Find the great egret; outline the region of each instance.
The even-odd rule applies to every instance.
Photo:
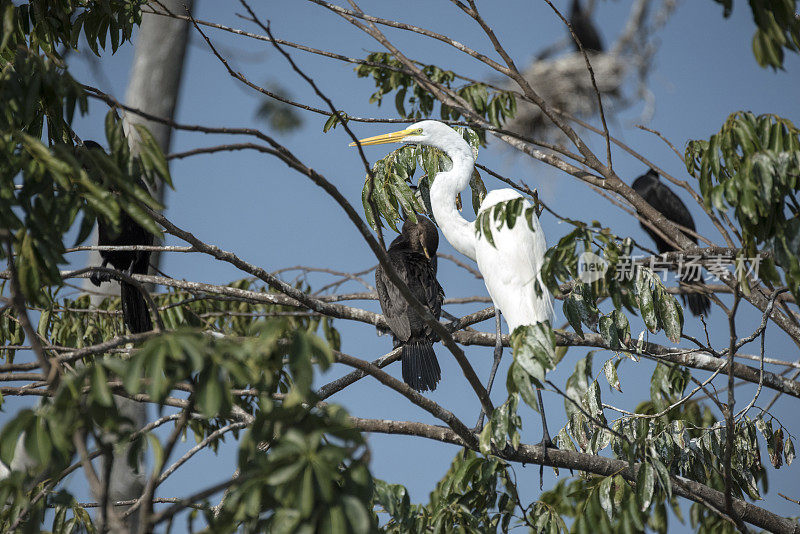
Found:
[[[422,392],[435,389],[441,377],[441,371],[432,344],[438,338],[426,323],[409,305],[379,265],[375,273],[376,287],[382,311],[393,334],[395,347],[402,346],[402,379],[416,391]],[[436,318],[440,317],[444,293],[436,278],[437,268],[436,254],[439,239],[436,227],[426,218],[419,216],[416,224],[407,219],[402,228],[402,233],[391,243],[387,252],[391,263],[396,271],[419,301],[423,303]]]
[[[596,28],[588,13],[584,11],[579,0],[573,0],[571,6],[569,22],[575,35],[578,39],[583,47],[585,51],[603,52],[603,47],[602,41]],[[580,51],[580,47],[573,40],[573,44],[576,51]]]
[[[119,246],[152,245],[154,236],[131,218],[124,210],[121,214],[121,224],[118,232],[101,218],[98,218],[98,246]],[[120,293],[123,316],[124,321],[131,333],[140,333],[152,330],[152,324],[148,307],[143,296],[136,287],[125,282],[120,282]],[[108,251],[104,250],[99,252],[103,260],[102,267],[106,267],[109,263],[116,269],[131,274],[147,274],[149,266],[150,251]],[[108,276],[101,273],[93,273],[90,278],[93,284],[99,287],[101,282],[110,280]],[[86,140],[83,145],[92,150],[104,150],[96,141]]]
[[[456,250],[476,262],[496,309],[504,315],[511,331],[522,325],[531,325],[553,319],[553,303],[542,282],[540,272],[545,251],[545,237],[537,218],[532,218],[533,231],[521,220],[511,228],[504,226],[500,230],[492,231],[494,245],[481,234],[476,233],[474,222],[466,221],[457,210],[456,198],[460,191],[467,187],[473,172],[475,160],[471,147],[455,130],[438,121],[423,120],[401,131],[372,137],[359,141],[362,146],[396,142],[431,146],[444,152],[452,162],[452,168],[437,174],[430,189],[430,200],[434,217],[444,236]],[[520,193],[511,189],[502,189],[489,192],[481,203],[479,214],[499,203],[521,197]],[[545,446],[551,444],[540,393],[537,389],[541,411]],[[491,385],[501,354],[498,350],[495,354],[495,360],[489,382]],[[543,290],[537,294],[536,286],[537,280]],[[523,207],[532,207],[526,199]]]
[[[654,169],[650,169],[647,173],[639,177],[633,182],[632,187],[645,201],[671,221],[694,231],[695,225],[692,217],[687,207],[675,193],[659,180],[659,175]],[[699,293],[681,294],[684,304],[688,303],[691,313],[696,316],[707,315],[710,311],[710,300],[706,295]],[[655,242],[658,252],[662,253],[677,250],[660,236],[647,226],[641,224],[642,228],[648,233]],[[692,274],[699,275],[699,273],[685,272],[682,281],[688,282]],[[696,237],[687,235],[693,242],[697,243]]]

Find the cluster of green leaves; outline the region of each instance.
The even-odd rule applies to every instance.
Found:
[[[698,180],[707,207],[726,213],[731,208],[742,229],[742,237],[748,257],[754,257],[760,246],[766,245],[774,254],[773,258],[762,258],[758,276],[776,284],[781,280],[774,266],[783,268],[785,283],[796,297],[800,299],[800,261],[797,256],[800,245],[800,205],[798,198],[800,191],[800,131],[789,120],[773,115],[756,116],[749,112],[737,112],[730,115],[720,130],[708,140],[695,140],[688,143],[685,154],[686,169]],[[749,286],[743,283],[743,290],[747,291]]]
[[[565,406],[568,422],[558,433],[556,445],[565,450],[578,450],[595,454],[610,446],[615,457],[640,465],[634,486],[620,477],[592,477],[572,482],[567,490],[563,482],[541,497],[543,501],[556,508],[562,516],[575,518],[574,532],[593,531],[606,532],[629,531],[640,532],[646,529],[667,533],[666,504],[670,504],[681,522],[682,516],[672,492],[670,475],[684,476],[722,491],[724,487],[724,450],[726,446],[725,423],[716,420],[710,410],[693,401],[668,411],[664,410],[681,398],[690,379],[685,369],[659,363],[651,378],[651,400],[641,403],[636,410],[640,417],[628,416],[609,423],[604,414],[599,381],[592,368],[593,351],[585,357],[577,362],[574,373],[567,379]],[[757,434],[761,433],[766,441],[771,462],[778,468],[784,457],[789,464],[794,458],[794,444],[784,439],[783,428],[773,430],[772,421],[743,417],[736,424],[732,457],[733,495],[740,498],[760,499],[759,482],[766,489],[766,474],[761,462]],[[722,519],[696,503],[691,510],[692,525],[702,532],[711,532],[725,524]],[[602,371],[612,388],[619,384],[615,369],[621,360],[605,361]],[[660,417],[649,417],[661,412],[666,412]]]
[[[400,71],[404,67],[391,53],[370,53],[365,60],[372,64],[361,65],[355,69],[358,77],[372,77],[377,91],[371,95],[369,102],[381,104],[384,96],[396,90],[394,99],[396,111],[401,117],[420,119],[430,117],[434,110],[437,98],[417,83],[416,78]],[[472,82],[455,89],[456,93],[468,104],[473,111],[490,122],[496,127],[500,127],[516,114],[517,106],[515,96],[511,92],[495,90],[480,82]],[[425,65],[420,68],[428,79],[450,89],[455,77],[453,72],[444,70],[434,65]],[[440,110],[441,120],[458,120],[464,116],[456,109],[443,104]],[[476,132],[482,144],[485,144],[485,131]]]
[[[623,309],[635,314],[638,310],[647,329],[654,334],[662,330],[672,342],[679,342],[684,322],[683,311],[677,299],[668,292],[661,279],[650,268],[632,262],[632,242],[628,239],[621,239],[595,221],[591,226],[575,221],[576,227],[573,231],[561,238],[557,244],[546,251],[542,271],[542,280],[553,294],[562,294],[560,283],[568,282],[572,289],[564,296],[563,309],[565,316],[575,331],[583,337],[583,324],[593,331],[598,331],[613,350],[621,348],[630,342],[630,325]],[[593,283],[585,283],[578,279],[581,257],[605,263],[606,269],[602,276]],[[614,309],[603,315],[597,307],[598,297],[610,296]]]
[[[800,51],[800,20],[796,17],[797,9],[797,0],[750,0],[749,4],[757,27],[753,40],[753,52],[760,66],[764,67],[769,66],[775,69],[783,68],[784,59],[784,48],[796,52]],[[733,0],[714,0],[724,6],[724,16],[729,18],[733,7]]]
[[[35,299],[39,287],[59,283],[57,267],[63,260],[63,235],[72,225],[78,213],[83,210],[90,214],[84,231],[97,214],[118,222],[120,203],[127,212],[141,212],[135,201],[155,206],[146,194],[134,186],[142,170],[168,180],[164,158],[147,132],[141,128],[143,154],[137,159],[122,151],[112,135],[119,126],[110,129],[107,122],[107,134],[114,161],[103,161],[102,170],[113,175],[105,178],[117,181],[118,199],[112,199],[104,186],[93,183],[82,162],[77,158],[72,145],[74,137],[70,126],[77,110],[84,114],[89,107],[84,89],[67,71],[62,56],[64,50],[76,48],[81,37],[97,55],[109,39],[112,53],[132,35],[133,29],[140,21],[142,0],[109,1],[39,0],[23,3],[0,0],[0,61],[3,65],[0,76],[0,226],[13,233],[12,245],[17,257],[21,285],[28,298]],[[133,175],[137,178],[120,182],[116,177]],[[1,257],[7,256],[3,246]],[[157,230],[151,221],[148,227]]]
[[[200,415],[187,426],[198,442],[223,425],[235,405],[256,418],[239,443],[239,465],[243,483],[226,495],[220,515],[209,514],[204,518],[215,532],[227,532],[242,528],[273,531],[368,532],[375,530],[375,518],[371,511],[372,485],[362,436],[347,424],[347,414],[333,405],[315,409],[316,397],[312,388],[315,366],[326,369],[333,360],[330,346],[308,329],[299,328],[295,318],[273,318],[253,321],[245,336],[227,335],[221,339],[187,327],[153,337],[129,355],[94,356],[64,376],[52,400],[46,399],[36,409],[20,411],[3,429],[0,438],[0,460],[9,464],[20,437],[32,460],[27,468],[0,482],[0,497],[10,505],[0,512],[0,525],[8,526],[39,491],[37,482],[66,468],[75,456],[74,433],[103,434],[103,443],[132,444],[129,459],[137,458],[148,445],[153,450],[156,470],[165,463],[161,442],[151,433],[133,436],[132,430],[117,410],[112,393],[144,394],[163,407],[181,384],[192,386],[191,401]],[[57,515],[61,524],[74,499],[63,491]],[[49,500],[44,499],[26,522],[38,525]],[[50,317],[45,332],[66,332]]]
[[[86,98],[81,85],[70,76],[61,55],[68,48],[76,49],[82,35],[94,53],[99,55],[99,47],[106,48],[106,39],[110,37],[112,53],[123,43],[130,39],[134,26],[140,23],[143,0],[97,0],[90,2],[79,0],[32,0],[28,3],[0,0],[0,14],[2,21],[0,28],[0,60],[3,64],[0,83],[0,154],[12,162],[21,142],[17,134],[25,133],[38,139],[45,134],[50,142],[72,142],[69,127],[77,106],[83,114],[86,110]],[[22,167],[13,165],[2,172],[8,181],[15,177]]]
[[[6,310],[0,315],[0,340],[3,340],[0,344],[0,358],[12,364],[16,353],[15,349],[5,348],[8,346],[19,346],[24,342],[25,336],[23,329],[17,319],[13,315]],[[5,294],[6,289],[6,280],[0,283],[0,293]],[[0,396],[0,403],[2,400],[2,396]]]
[[[101,48],[105,51],[107,38],[110,42],[112,54],[116,51],[120,45],[130,40],[134,27],[141,23],[141,7],[146,0],[95,0],[88,2],[81,0],[31,0],[26,3],[13,2],[9,0],[1,0],[0,4],[3,20],[0,47],[2,51],[23,46],[37,53],[41,51],[60,58],[59,47],[76,48],[82,35],[91,49],[99,57]]]
[[[481,453],[488,456],[493,453],[493,447],[502,450],[509,446],[515,450],[519,447],[521,440],[520,430],[522,426],[521,418],[517,413],[519,394],[510,394],[505,402],[494,410],[480,433],[479,445]]]
[[[390,517],[382,529],[389,533],[422,532],[446,533],[451,532],[477,533],[494,532],[508,532],[520,526],[529,528],[536,532],[565,533],[570,531],[556,508],[541,500],[525,504],[518,492],[512,471],[508,464],[499,458],[490,456],[482,457],[469,450],[463,450],[456,455],[448,471],[431,494],[428,504],[412,504],[407,489],[401,485],[391,484],[378,480],[375,486],[375,503],[380,513],[385,512]]]
[[[784,434],[784,428],[776,419],[764,420],[763,416],[756,419],[755,424],[756,428],[762,435],[767,445],[767,450],[770,462],[776,469],[782,467],[784,460],[787,467],[791,465],[795,457],[795,450],[793,441],[790,436]],[[778,423],[778,427],[773,430],[773,422]]]
[[[64,263],[64,234],[72,227],[81,212],[83,216],[76,244],[84,241],[89,235],[96,219],[101,217],[116,229],[120,224],[123,211],[153,234],[161,235],[160,229],[139,204],[158,210],[160,206],[151,196],[140,180],[171,182],[165,157],[150,133],[144,127],[136,126],[141,139],[141,151],[134,156],[129,149],[120,120],[110,111],[106,118],[106,134],[110,148],[110,155],[100,151],[74,147],[64,142],[49,147],[37,137],[21,131],[12,134],[18,142],[9,157],[2,163],[4,180],[0,187],[0,225],[12,232],[12,245],[17,254],[16,263],[23,292],[29,300],[41,300],[41,287],[61,284],[58,266]],[[7,253],[1,252],[0,257],[5,258]]]
[[[557,436],[557,445],[562,449],[575,451],[579,449],[583,452],[597,453],[605,448],[611,443],[612,435],[607,428],[608,423],[606,419],[602,405],[600,385],[598,379],[594,377],[592,368],[593,352],[589,352],[587,356],[579,360],[576,364],[575,370],[566,383],[566,394],[568,398],[564,400],[565,411],[567,416],[567,425],[560,430]],[[610,379],[609,384],[613,387],[619,386]],[[572,442],[573,438],[577,446]]]
[[[469,450],[463,450],[456,455],[448,471],[430,495],[429,503],[425,505],[412,505],[406,487],[378,481],[376,485],[375,500],[379,510],[388,514],[389,518],[383,529],[390,533],[423,532],[445,533],[450,532],[478,533],[502,531],[507,532],[514,518],[514,513],[520,500],[508,466],[505,462],[495,457],[482,457]]]
[[[668,531],[667,501],[678,519],[682,521],[682,513],[676,499],[648,502],[645,496],[653,486],[653,478],[645,476],[638,481],[635,490],[620,474],[606,477],[591,476],[570,481],[562,480],[539,497],[541,501],[554,509],[562,517],[575,518],[570,531],[577,534],[592,533],[643,532],[649,531],[664,534]]]
[[[512,92],[494,90],[481,83],[472,83],[459,88],[456,92],[466,103],[474,111],[480,116],[486,118],[495,128],[501,128],[505,123],[516,115],[517,108],[516,97]],[[441,116],[443,120],[471,119],[455,108],[445,105],[441,105]],[[485,131],[479,129],[478,133],[482,144],[486,144]]]
[[[230,402],[247,403],[243,407],[256,418],[239,442],[238,467],[243,481],[225,495],[219,515],[208,511],[204,518],[213,532],[232,532],[242,528],[248,531],[293,532],[372,532],[375,528],[375,519],[369,508],[372,498],[372,483],[362,436],[348,425],[346,412],[334,405],[313,409],[316,399],[312,387],[314,362],[324,369],[333,361],[330,347],[313,334],[290,326],[286,320],[269,320],[255,326],[254,335],[244,339],[215,340],[225,346],[210,347],[203,359],[203,368],[191,376],[199,392],[203,378],[222,395],[222,402],[210,407],[209,417],[224,416]],[[247,387],[258,392],[250,401],[231,396],[231,391]],[[151,361],[164,349],[164,343],[154,341],[154,351],[145,356]]]
[[[476,236],[483,237],[493,246],[495,246],[493,231],[493,225],[496,232],[507,226],[510,231],[516,225],[518,217],[522,216],[531,232],[535,232],[535,219],[538,223],[538,212],[536,206],[531,205],[526,199],[521,197],[497,203],[477,213],[477,217],[474,224]]]
[[[34,505],[32,500],[43,488],[44,481],[63,472],[71,463],[75,454],[74,436],[84,434],[92,435],[100,446],[105,447],[99,437],[100,432],[115,436],[120,443],[126,443],[131,438],[126,419],[119,413],[106,388],[94,390],[100,380],[104,380],[107,374],[107,367],[99,360],[94,364],[78,367],[72,372],[63,376],[53,398],[44,397],[36,408],[19,410],[0,431],[0,461],[10,465],[19,441],[24,432],[22,443],[27,454],[24,470],[15,470],[0,482],[0,501],[6,505],[0,509],[0,530],[7,530],[24,508],[30,513],[23,524],[31,530],[42,523],[49,504],[56,506],[53,528],[61,526],[63,533],[88,520],[88,512],[77,510],[77,505],[71,495],[63,490],[54,500],[42,499]],[[73,517],[69,520],[64,519],[71,508]]]
[[[399,115],[406,118],[426,118],[430,116],[437,101],[432,95],[418,84],[414,78],[397,70],[403,68],[403,64],[390,53],[377,52],[368,55],[366,61],[374,65],[361,65],[355,69],[358,77],[372,77],[377,91],[370,96],[369,103],[382,104],[383,96],[397,90],[395,97],[395,106]],[[434,83],[441,84],[449,88],[456,75],[451,71],[446,71],[433,65],[422,66],[423,73]],[[409,111],[406,110],[406,102],[410,107]]]
[[[541,272],[543,282],[554,295],[562,295],[560,283],[578,283],[572,281],[578,279],[580,272],[579,260],[584,253],[591,253],[590,259],[602,260],[606,266],[604,276],[592,283],[594,298],[604,294],[610,296],[616,309],[626,308],[633,312],[637,306],[631,284],[634,274],[629,263],[633,249],[631,239],[618,237],[597,221],[593,221],[589,224],[576,220],[565,220],[576,228],[565,235],[553,246],[546,251]],[[595,325],[587,323],[593,330]],[[617,276],[618,271],[624,276]]]
[[[517,412],[519,398],[536,411],[541,410],[534,387],[544,387],[546,373],[554,369],[566,352],[556,352],[555,336],[549,321],[516,327],[511,335],[511,343],[513,359],[508,371],[506,382],[508,394],[507,400],[493,411],[481,432],[479,442],[481,453],[490,454],[493,449],[502,450],[509,446],[514,449],[518,447],[521,439],[519,431],[522,427],[522,422]]]
[[[546,372],[554,369],[559,360],[555,347],[555,336],[549,320],[532,325],[525,325],[515,328],[511,335],[511,345],[514,359],[509,369],[507,377],[507,384],[509,395],[519,393],[525,403],[535,410],[539,410],[538,404],[533,386],[538,387],[544,386]]]
[[[166,329],[173,330],[188,326],[200,330],[210,330],[236,336],[247,336],[254,326],[265,317],[279,317],[297,310],[286,306],[214,298],[210,296],[202,297],[182,291],[172,291],[151,295]],[[37,332],[52,345],[81,348],[97,344],[124,333],[119,297],[109,297],[96,304],[91,304],[89,295],[82,295],[74,299],[60,299],[58,290],[47,290],[42,294],[46,301],[41,304]],[[342,338],[329,317],[292,316],[285,319],[289,328],[312,333],[320,333],[333,349],[339,350]],[[0,354],[9,363],[13,362],[15,350],[1,348],[10,345],[15,346],[23,344],[25,337],[12,309],[7,309],[0,316]],[[227,285],[236,289],[272,294],[275,290],[242,278]],[[309,290],[302,285],[296,284],[298,289]]]
[[[417,214],[425,215],[433,220],[430,202],[430,189],[437,173],[451,169],[452,164],[449,158],[442,152],[432,147],[407,145],[393,151],[383,158],[375,162],[372,168],[372,175],[367,175],[362,192],[362,201],[366,218],[371,227],[375,229],[382,225],[381,218],[394,230],[398,232],[397,223],[409,217],[414,222]],[[475,171],[470,181],[473,209],[476,214],[487,190],[479,174]],[[455,128],[470,145],[476,155],[480,143],[476,132],[467,128]],[[425,173],[417,180],[416,191],[412,190],[414,175],[419,167]]]
[[[195,409],[202,417],[192,418],[186,426],[198,443],[226,424],[235,405],[257,419],[240,442],[240,471],[249,477],[242,487],[228,493],[221,514],[204,518],[217,532],[233,531],[246,525],[255,529],[370,532],[376,527],[371,509],[372,484],[360,434],[349,427],[345,413],[333,405],[313,410],[316,398],[312,388],[315,365],[325,369],[332,361],[331,345],[338,348],[340,337],[328,318],[280,315],[292,309],[283,306],[204,298],[178,291],[153,296],[168,332],[153,338],[131,353],[117,353],[86,358],[76,371],[66,373],[53,401],[46,401],[35,410],[24,410],[1,431],[0,460],[9,463],[21,433],[26,433],[23,445],[34,459],[33,465],[0,482],[0,497],[10,502],[0,515],[0,527],[9,525],[42,487],[33,485],[47,473],[57,473],[75,459],[72,432],[103,433],[103,443],[130,444],[131,466],[148,446],[153,452],[157,470],[164,463],[162,445],[153,433],[132,438],[131,430],[111,399],[114,393],[145,393],[162,407],[181,385],[191,385]],[[118,298],[107,298],[94,309],[87,295],[59,301],[55,290],[40,314],[38,332],[50,345],[82,347],[109,339],[122,329]],[[89,517],[67,491],[41,502],[57,506],[54,532],[66,532]],[[2,314],[3,332],[2,344],[24,342],[8,309]],[[242,290],[270,291],[245,279],[230,284]],[[47,508],[35,507],[25,524],[39,525]],[[204,333],[209,330],[225,332],[227,337],[217,338]],[[268,442],[269,453],[258,446]],[[314,333],[321,330],[328,343]]]

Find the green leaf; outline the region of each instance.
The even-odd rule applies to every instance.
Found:
[[[640,509],[643,513],[649,508],[654,494],[655,482],[655,474],[653,466],[645,461],[640,466],[637,476],[636,494],[640,505]]]
[[[590,385],[586,396],[587,404],[589,413],[594,417],[599,418],[602,422],[604,418],[600,389],[598,382],[595,379]]]
[[[675,343],[679,342],[682,333],[683,321],[684,321],[682,309],[676,298],[661,287],[656,290],[656,307],[660,324],[663,326],[665,333],[670,340]]]
[[[783,463],[782,453],[784,448],[783,428],[779,427],[774,432],[771,440],[768,440],[768,455],[773,466],[777,469],[781,467]]]
[[[220,411],[223,406],[226,393],[225,388],[219,379],[216,366],[212,366],[201,373],[198,379],[197,405],[202,414],[207,417],[214,417],[226,415]]]
[[[48,339],[47,333],[50,323],[50,319],[52,310],[48,308],[41,313],[37,330],[37,333],[44,339]]]
[[[520,394],[524,402],[539,412],[537,397],[531,380],[531,376],[516,362],[512,362],[509,368],[507,379],[507,388],[510,394],[516,392]]]
[[[564,299],[562,307],[563,312],[569,323],[578,335],[579,334],[583,339],[584,335],[581,324],[581,316],[579,304],[574,298],[572,292]]]
[[[613,476],[608,476],[603,479],[599,486],[598,495],[601,506],[608,516],[609,520],[613,520],[614,515],[614,511],[611,497],[611,493],[613,485]]]
[[[161,149],[159,144],[149,130],[144,126],[134,122],[134,126],[139,136],[141,142],[142,156],[147,158],[149,162],[151,162],[162,181],[171,187],[173,186],[168,164],[166,158]]]
[[[474,212],[477,216],[481,204],[487,193],[486,188],[477,170],[474,169],[470,181],[470,186],[472,194],[472,204]]]
[[[485,211],[481,213],[476,221],[476,228],[481,236],[482,235],[493,247],[497,248],[496,247],[492,234],[490,219],[490,209]],[[480,220],[480,226],[477,225]]]
[[[370,532],[372,528],[372,521],[369,513],[365,507],[362,501],[351,495],[346,495],[342,498],[344,506],[344,511],[349,523],[350,527],[349,531],[357,534]]]
[[[649,331],[655,333],[658,329],[658,322],[650,286],[650,276],[646,274],[643,269],[638,269],[635,284],[636,300],[644,322]]]
[[[616,363],[613,359],[609,359],[604,365],[603,370],[606,378],[610,386],[620,392],[622,392],[620,382],[617,373]]]
[[[601,316],[599,322],[599,331],[603,339],[611,349],[617,349],[621,348],[618,337],[616,326],[611,316]]]
[[[531,325],[518,326],[511,335],[511,344],[515,362],[519,364],[521,368],[539,383],[543,384],[545,377],[545,372],[554,368],[555,348],[555,337],[548,321]]]
[[[566,428],[562,428],[556,437],[556,444],[559,449],[571,451],[577,451],[577,449],[570,438],[566,430]]]
[[[611,313],[617,332],[617,336],[620,341],[626,344],[630,342],[631,338],[630,327],[628,319],[622,311],[615,309]]]
[[[112,396],[108,384],[106,374],[103,367],[100,363],[96,363],[92,366],[91,373],[91,394],[101,406],[111,406],[113,402]]]
[[[672,493],[671,482],[667,468],[658,458],[651,458],[650,461],[654,468],[661,487],[667,493],[667,499],[672,499]]]
[[[27,429],[24,441],[25,451],[35,460],[37,464],[48,464],[52,459],[52,442],[44,418],[40,417],[36,417],[33,422]]]
[[[790,466],[794,459],[795,455],[795,451],[793,442],[791,437],[787,437],[784,446],[784,455],[787,467]]]

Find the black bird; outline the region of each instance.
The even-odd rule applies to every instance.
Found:
[[[604,50],[601,38],[588,13],[584,11],[579,0],[572,0],[569,21],[575,35],[586,51],[601,52]],[[580,51],[580,47],[573,40],[573,45],[576,51]]]
[[[411,307],[379,265],[376,271],[376,286],[382,311],[393,334],[395,348],[402,347],[402,373],[404,382],[417,391],[421,392],[435,389],[441,377],[441,371],[432,344],[439,339]],[[438,319],[441,314],[444,293],[436,278],[437,266],[438,231],[431,221],[418,215],[418,223],[406,221],[399,236],[391,243],[388,252],[389,259],[396,272],[408,286],[416,298]]]
[[[675,193],[659,180],[659,175],[654,169],[650,169],[647,173],[639,177],[633,182],[632,187],[645,201],[671,221],[694,231],[695,225],[692,217],[686,206]],[[710,300],[706,295],[699,293],[693,293],[686,295],[681,295],[685,305],[687,301],[693,316],[706,315],[710,312]],[[677,250],[647,226],[641,224],[642,228],[646,231],[655,242],[658,252],[662,253]],[[692,273],[687,272],[682,279],[688,282],[687,278],[691,278]],[[696,237],[687,235],[693,242],[697,243]]]
[[[118,232],[102,218],[98,218],[98,246],[126,246],[143,245],[148,246],[153,244],[154,236],[123,211],[121,215],[121,223]],[[131,333],[140,333],[152,330],[152,323],[148,307],[144,297],[136,287],[128,283],[120,281],[120,293],[123,316],[124,321]],[[150,251],[107,251],[103,250],[99,252],[103,260],[102,268],[110,264],[116,269],[129,274],[147,274],[149,266]],[[99,287],[102,281],[109,281],[109,275],[100,273],[93,273],[90,279],[94,285]],[[85,140],[84,146],[93,150],[104,150],[99,144],[93,141]],[[145,187],[140,181],[140,186]]]

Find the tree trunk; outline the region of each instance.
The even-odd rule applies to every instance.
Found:
[[[145,14],[137,38],[131,75],[125,98],[125,104],[163,118],[174,119],[191,25],[187,22],[162,16]],[[110,473],[109,492],[110,501],[135,499],[141,495],[145,480],[145,470],[140,458],[139,474],[130,468],[127,461],[127,449],[115,455]],[[149,121],[131,113],[126,113],[123,119],[131,147],[135,152],[138,142],[133,124],[142,124],[148,128],[165,154],[169,151],[172,129],[165,124]],[[147,422],[145,405],[119,397],[114,398],[121,412],[132,420],[135,428],[141,428]],[[99,290],[85,283],[84,287],[93,290],[92,302],[97,303],[107,296],[119,294],[119,285],[115,282],[104,284]],[[186,7],[191,10],[194,0],[162,0],[161,4],[174,13],[183,13]],[[88,265],[100,265],[102,261],[97,251],[91,251]],[[160,186],[151,194],[164,205],[165,189]],[[127,525],[129,531],[136,532],[138,525],[136,514],[132,514]],[[151,271],[159,266],[160,254],[154,251],[150,258]],[[93,243],[97,242],[96,230]]]

